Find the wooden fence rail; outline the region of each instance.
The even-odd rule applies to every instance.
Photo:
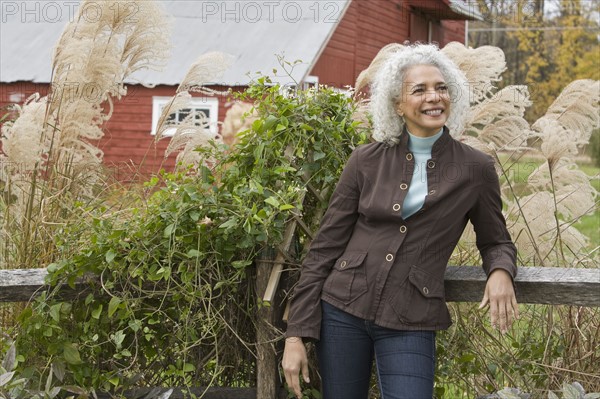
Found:
[[[573,268],[539,267],[520,267],[516,279],[517,295],[518,303],[587,306],[600,307],[600,268],[591,269]],[[47,288],[45,281],[47,274],[46,269],[15,269],[11,270],[0,270],[0,302],[22,302],[29,301],[31,297]],[[445,280],[446,300],[450,302],[477,302],[481,300],[486,280],[486,276],[481,268],[469,266],[449,266],[446,271]],[[75,292],[85,289],[85,283],[75,285]],[[66,286],[64,291],[71,291]]]
[[[515,281],[519,303],[600,307],[600,269],[563,268],[547,267],[520,267]],[[260,351],[258,370],[257,388],[211,388],[207,390],[193,387],[192,391],[197,394],[203,393],[202,399],[278,399],[288,397],[277,377],[277,356],[274,350],[265,345]],[[48,272],[44,269],[15,269],[11,270],[0,270],[0,302],[26,302],[47,288],[45,281]],[[486,277],[481,267],[465,266],[448,266],[445,277],[445,286],[446,300],[450,302],[479,302],[482,297],[486,281]],[[260,291],[272,296],[278,285],[272,281],[278,281],[281,268],[258,261],[257,266],[262,269],[257,277],[262,283],[257,285]],[[179,399],[189,397],[184,390],[161,388],[142,388],[129,392],[128,397],[144,399],[159,398]],[[74,290],[67,287],[63,290],[66,296],[77,294],[86,288],[86,283],[77,283]],[[267,324],[273,322],[274,313],[272,308],[268,308],[270,313],[263,315]],[[108,394],[99,394],[99,399],[109,398]],[[270,342],[274,337],[264,336],[265,342]]]

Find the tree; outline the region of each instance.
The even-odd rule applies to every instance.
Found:
[[[526,113],[527,120],[531,122],[539,118],[560,92],[571,82],[578,79],[600,79],[600,45],[598,37],[600,26],[594,18],[600,10],[600,3],[587,0],[561,0],[555,3],[548,0],[478,0],[480,11],[484,17],[484,21],[473,23],[469,41],[475,47],[486,45],[496,45],[505,51],[508,70],[503,85],[526,84],[530,87],[533,105]]]

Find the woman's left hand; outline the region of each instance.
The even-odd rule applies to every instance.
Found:
[[[488,305],[490,306],[490,314],[492,326],[499,328],[502,333],[506,333],[511,326],[514,320],[519,317],[518,305],[516,299],[512,279],[508,272],[502,269],[496,269],[489,276],[486,286],[483,299],[479,307],[481,309]]]

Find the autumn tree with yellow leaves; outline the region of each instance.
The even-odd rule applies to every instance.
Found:
[[[579,79],[600,79],[600,51],[598,13],[600,9],[600,2],[587,0],[476,0],[484,20],[470,23],[469,46],[476,47],[489,44],[503,48],[507,58],[508,72],[502,85],[527,84],[534,104],[528,109],[525,116],[528,121],[534,121],[542,115],[551,103],[570,82]]]

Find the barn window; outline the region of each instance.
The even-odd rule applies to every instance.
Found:
[[[173,121],[182,122],[191,112],[195,112],[198,116],[196,125],[201,126],[201,120],[200,113],[203,113],[209,122],[209,129],[212,133],[217,134],[218,110],[218,99],[213,97],[193,97],[190,102],[189,107],[177,111],[168,116],[168,120]],[[153,99],[152,126],[152,135],[155,135],[158,122],[163,109],[168,104],[172,97],[164,97],[154,96]],[[175,132],[175,127],[164,132],[164,136],[172,136]]]

